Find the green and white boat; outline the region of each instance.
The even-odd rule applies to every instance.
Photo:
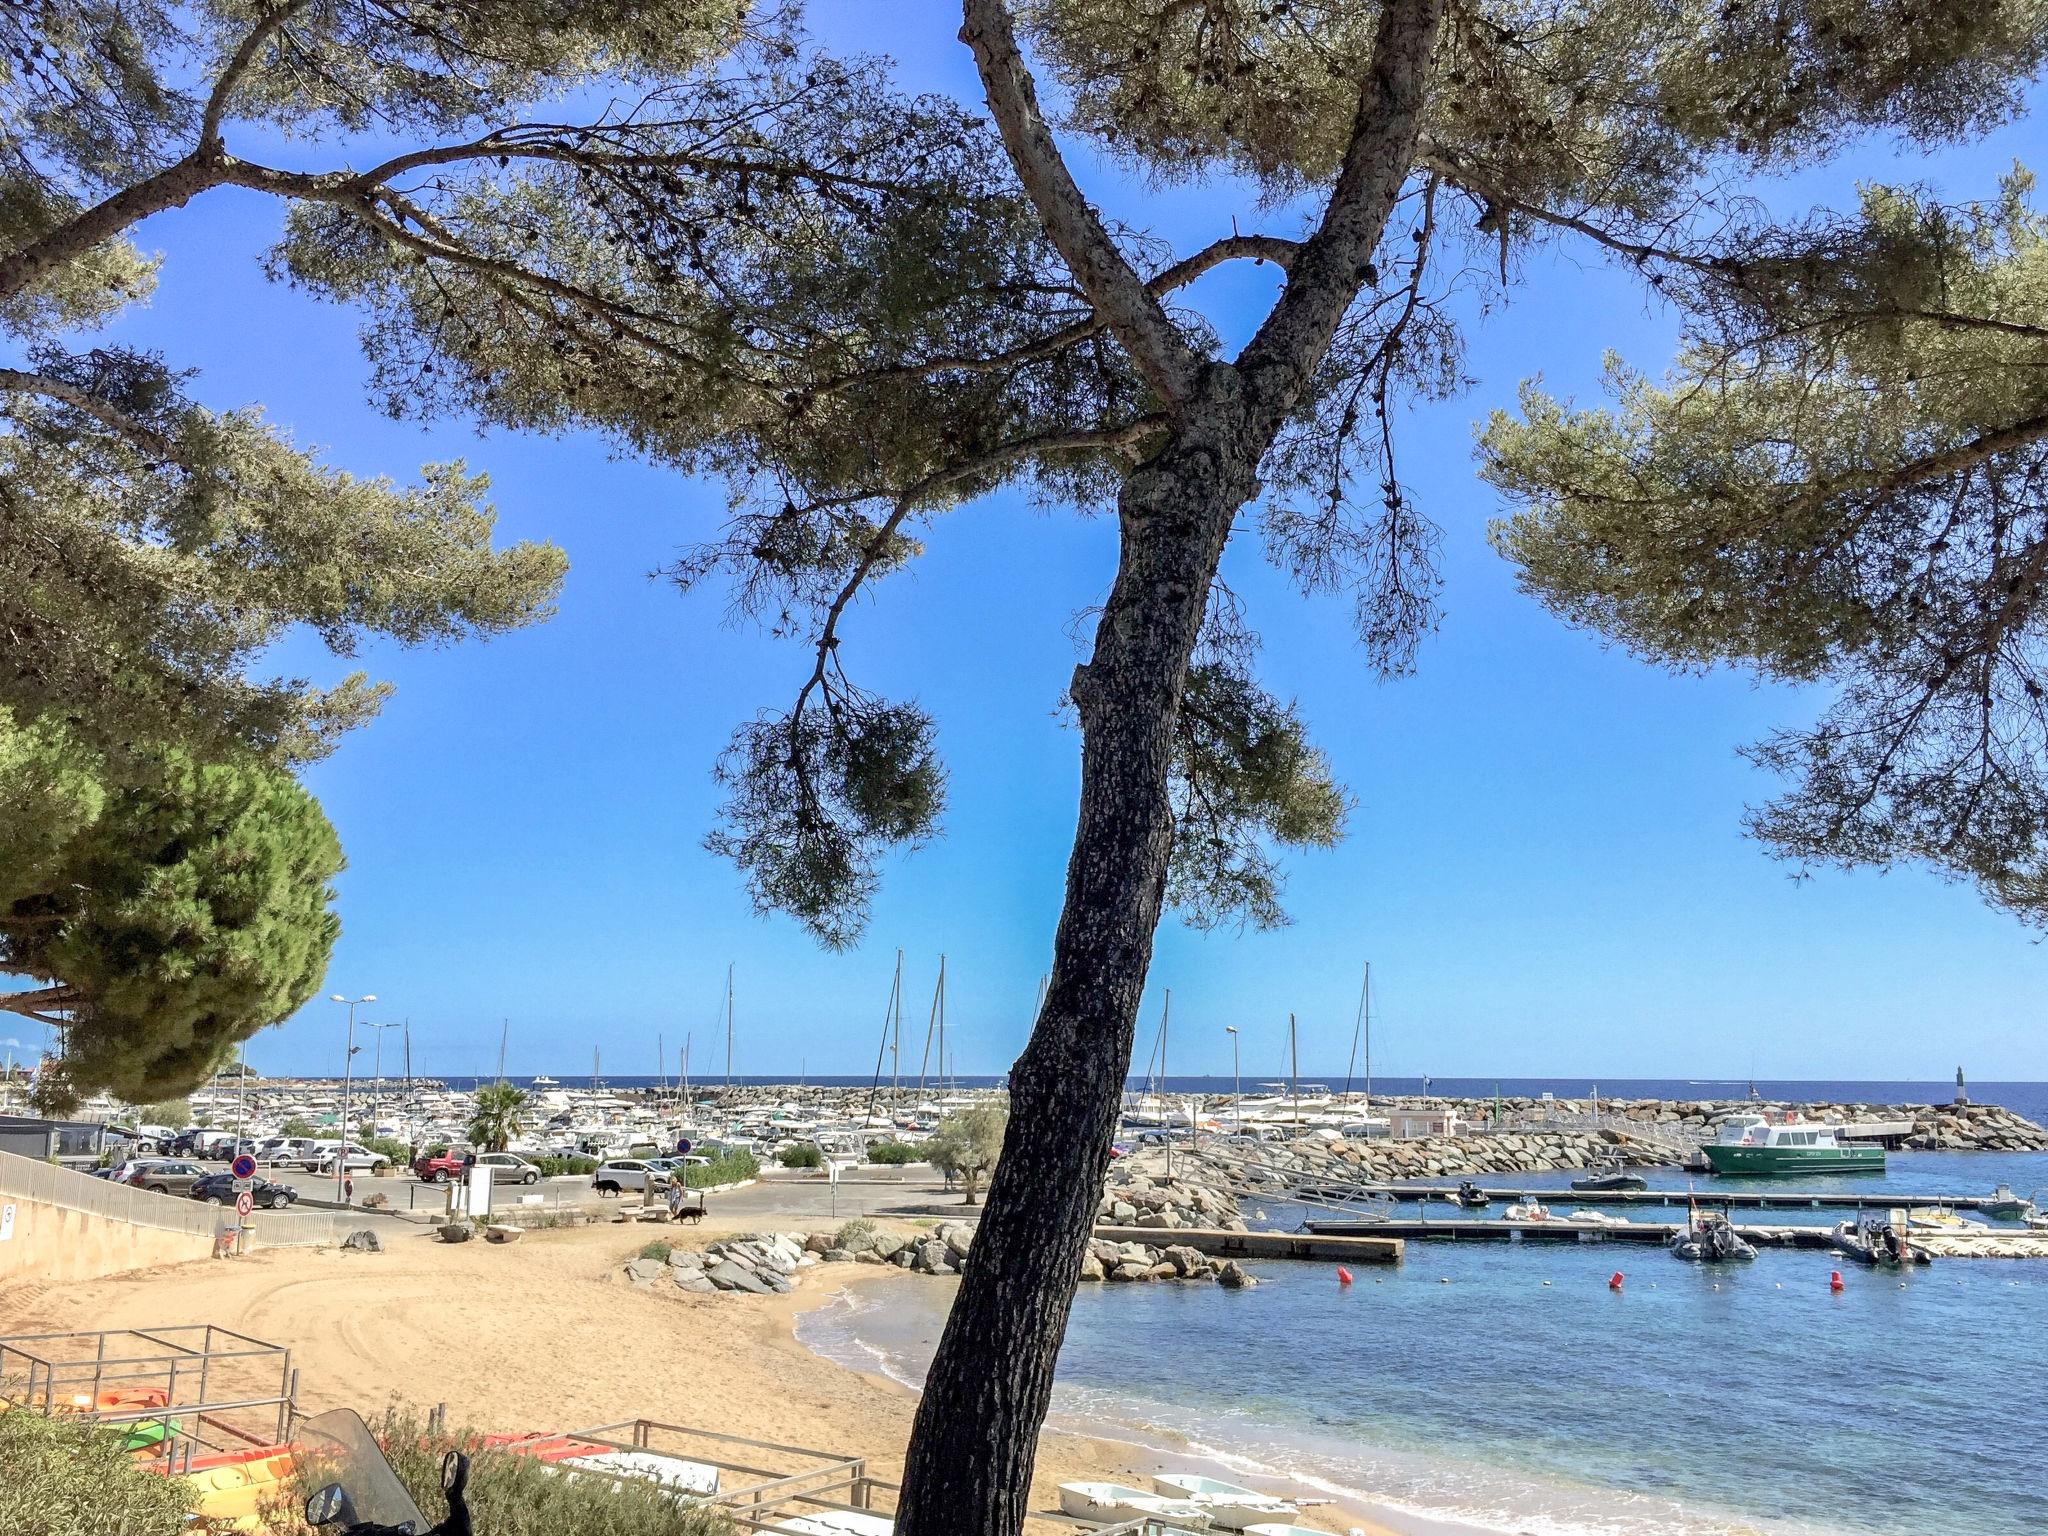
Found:
[[[1724,1121],[1717,1139],[1700,1147],[1716,1174],[1744,1175],[1882,1173],[1885,1169],[1885,1150],[1881,1145],[1842,1143],[1835,1127],[1802,1122],[1772,1122],[1759,1115],[1740,1115]]]

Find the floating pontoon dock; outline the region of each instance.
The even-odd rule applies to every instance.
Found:
[[[1402,1255],[1401,1233],[1382,1229],[1382,1224],[1363,1225],[1314,1223],[1306,1234],[1259,1231],[1242,1232],[1218,1229],[1097,1226],[1093,1234],[1096,1239],[1119,1243],[1138,1243],[1155,1248],[1184,1245],[1210,1258],[1265,1260],[1329,1260],[1358,1263],[1398,1263]]]
[[[1817,1209],[1884,1210],[1901,1206],[1979,1211],[2011,1196],[1922,1194],[1898,1190],[1870,1191],[1723,1190],[1717,1184],[1695,1189],[1577,1190],[1562,1185],[1542,1187],[1479,1187],[1493,1200],[1509,1204],[1532,1198],[1574,1204],[1666,1207],[1684,1205],[1691,1199],[1708,1206],[1750,1209]],[[1305,1178],[1300,1187],[1305,1191],[1327,1188],[1333,1197],[1351,1199],[1373,1197],[1405,1202],[1447,1201],[1456,1186],[1450,1184],[1372,1183],[1337,1185]]]

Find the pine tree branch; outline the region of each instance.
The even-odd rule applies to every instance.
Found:
[[[1099,216],[1078,187],[1040,111],[1033,78],[1025,65],[1004,0],[964,0],[961,39],[972,50],[991,112],[1012,163],[1050,238],[1099,314],[1123,346],[1150,387],[1166,402],[1176,404],[1191,398],[1202,362],[1111,237]],[[1407,0],[1435,11],[1442,0]]]
[[[1371,68],[1361,88],[1353,132],[1321,223],[1297,256],[1282,295],[1237,362],[1269,418],[1291,413],[1357,293],[1415,158],[1434,50],[1446,0],[1387,0],[1377,28]]]
[[[154,459],[175,463],[183,463],[175,444],[147,423],[76,384],[47,375],[11,368],[0,368],[0,392],[31,394],[51,399],[88,414]]]
[[[201,149],[218,148],[221,124],[234,91],[271,37],[277,33],[295,13],[304,8],[306,0],[274,0],[273,5],[244,37],[216,78],[203,111],[198,140]]]

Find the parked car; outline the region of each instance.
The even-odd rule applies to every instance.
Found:
[[[474,1165],[491,1169],[494,1182],[534,1185],[542,1176],[539,1167],[520,1155],[508,1152],[492,1152],[477,1155]]]
[[[215,1205],[231,1204],[236,1197],[235,1182],[232,1173],[210,1173],[194,1183],[189,1192],[192,1199]],[[299,1195],[292,1187],[259,1176],[251,1182],[252,1203],[257,1207],[278,1210],[288,1207]]]
[[[670,1176],[644,1159],[621,1158],[602,1161],[592,1175],[593,1188],[602,1196],[614,1197],[628,1189],[650,1194],[664,1190],[672,1180]]]
[[[317,1160],[323,1149],[310,1138],[296,1137],[289,1138],[279,1137],[265,1140],[254,1154],[260,1164],[305,1166],[309,1157]]]
[[[418,1179],[428,1182],[443,1182],[464,1177],[467,1166],[464,1155],[450,1150],[444,1150],[431,1156],[423,1154],[414,1161],[413,1170]]]
[[[194,1162],[171,1159],[136,1159],[125,1165],[113,1175],[115,1182],[161,1194],[186,1194],[197,1180],[206,1177],[207,1171]]]
[[[391,1164],[389,1157],[351,1142],[346,1144],[345,1167],[348,1172],[368,1171],[377,1176],[388,1174]],[[309,1172],[334,1173],[342,1156],[342,1145],[332,1143],[319,1147],[301,1165]]]

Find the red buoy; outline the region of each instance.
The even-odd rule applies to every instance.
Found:
[[[1616,1271],[1611,1276],[1608,1283],[1610,1290],[1619,1291],[1623,1288],[1624,1277],[1622,1272]]]
[[[1354,1277],[1348,1269],[1342,1266],[1338,1266],[1336,1272],[1340,1285],[1347,1286],[1352,1285]]]
[[[1831,1292],[1840,1292],[1844,1290],[1844,1283],[1840,1270],[1831,1270],[1829,1288]]]

